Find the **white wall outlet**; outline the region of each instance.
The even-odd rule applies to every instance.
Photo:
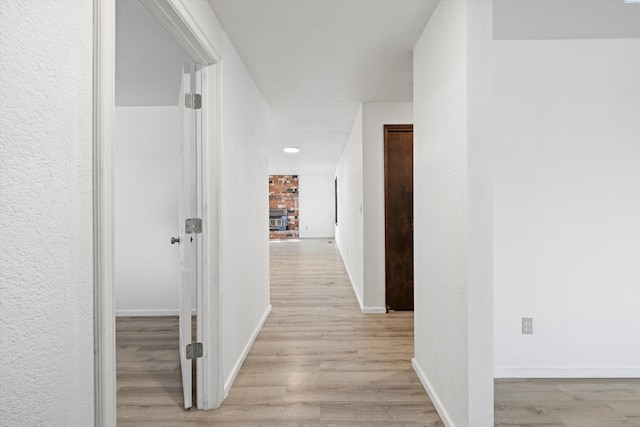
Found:
[[[522,319],[522,334],[533,334],[533,319],[524,317]]]

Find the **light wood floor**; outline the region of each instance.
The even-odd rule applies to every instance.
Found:
[[[444,426],[410,365],[413,352],[413,312],[400,312],[383,315],[362,315],[335,244],[323,239],[297,242],[271,243],[271,294],[272,312],[243,365],[223,406],[215,411],[183,411],[177,350],[177,320],[173,318],[117,318],[118,425],[175,426],[179,425],[256,426]]]
[[[361,315],[347,276],[334,244],[316,240],[271,244],[271,288],[273,311],[246,360],[223,406],[215,411],[183,411],[177,348],[177,318],[117,318],[118,426],[442,426],[440,419],[410,366],[413,349],[413,315],[409,311],[382,315]],[[627,380],[497,380],[495,386],[495,418],[497,426],[538,426],[609,427],[640,426],[640,379]]]
[[[596,427],[617,427],[640,426],[640,379],[508,379],[495,381],[495,426]]]

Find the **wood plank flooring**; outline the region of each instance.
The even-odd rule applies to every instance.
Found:
[[[361,315],[342,262],[334,244],[323,240],[306,241],[271,244],[271,290],[273,310],[237,377],[228,397],[220,409],[213,411],[183,410],[178,353],[177,319],[169,317],[155,318],[117,318],[117,368],[118,426],[442,426],[440,419],[410,366],[413,349],[413,312],[400,312],[383,315]],[[617,427],[640,426],[640,379],[555,379],[551,380],[495,380],[495,426],[596,427]]]
[[[413,354],[413,312],[399,312],[382,315],[362,315],[335,244],[322,239],[296,242],[271,242],[271,294],[272,312],[243,365],[223,406],[215,411],[183,411],[177,348],[177,320],[173,318],[117,318],[118,406],[118,426],[184,426],[201,425],[236,426],[444,426],[412,368],[410,361]]]
[[[640,379],[503,379],[495,381],[495,426],[596,427],[621,427],[640,426]]]

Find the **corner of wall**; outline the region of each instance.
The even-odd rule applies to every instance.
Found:
[[[448,412],[442,402],[435,389],[429,381],[424,371],[417,360],[414,358],[412,358],[412,366],[415,372],[433,404],[446,427],[453,427],[454,424]]]
[[[414,51],[414,149],[415,177],[414,200],[415,226],[415,292],[415,365],[426,389],[437,403],[438,411],[451,424],[493,426],[493,399],[491,243],[491,207],[490,139],[485,131],[491,128],[491,118],[486,115],[491,75],[486,73],[486,44],[490,43],[491,2],[465,1],[439,2]]]

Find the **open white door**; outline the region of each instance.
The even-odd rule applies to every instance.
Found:
[[[182,127],[179,156],[182,180],[179,193],[178,208],[179,236],[171,241],[179,244],[180,262],[182,274],[179,286],[179,345],[184,401],[184,408],[192,408],[192,360],[201,355],[202,347],[192,341],[192,310],[195,306],[192,299],[195,295],[197,275],[196,260],[198,227],[201,231],[201,225],[196,218],[196,134],[196,111],[193,107],[193,99],[191,95],[192,77],[195,67],[191,65],[185,65],[182,77],[182,87],[179,97],[179,102],[182,119]]]

